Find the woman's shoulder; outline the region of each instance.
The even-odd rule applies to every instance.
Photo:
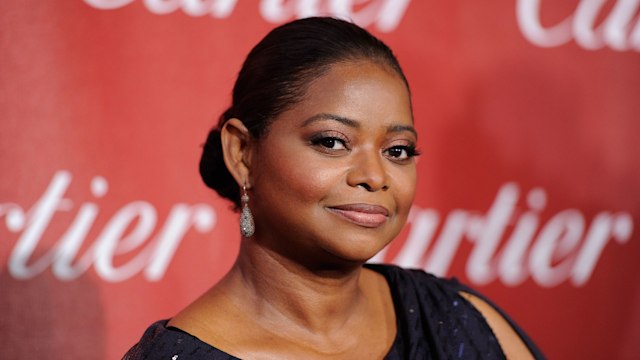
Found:
[[[453,278],[445,278],[436,276],[419,269],[406,269],[394,265],[380,264],[367,264],[366,267],[383,275],[387,279],[399,312],[406,312],[406,319],[419,318],[422,323],[439,324],[437,333],[450,335],[458,332],[459,328],[465,328],[465,332],[475,344],[487,343],[482,346],[483,351],[494,347],[498,342],[503,345],[502,350],[509,355],[509,348],[504,346],[506,341],[513,342],[521,342],[535,359],[544,359],[544,355],[522,329],[510,316],[483,294]],[[415,316],[416,311],[419,315]]]
[[[136,344],[124,355],[123,360],[163,359],[180,360],[227,360],[236,358],[213,347],[194,336],[175,327],[168,326],[168,320],[160,320],[148,327],[138,343]]]

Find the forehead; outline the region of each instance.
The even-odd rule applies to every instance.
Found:
[[[397,73],[385,65],[369,61],[354,61],[334,64],[321,76],[311,82],[307,88],[301,101],[290,108],[286,113],[297,118],[307,118],[318,113],[330,113],[358,120],[364,123],[377,122],[409,124],[413,123],[409,92],[405,83]]]

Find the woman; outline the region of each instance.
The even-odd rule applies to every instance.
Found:
[[[221,116],[218,126],[209,133],[199,169],[206,184],[241,209],[241,248],[234,266],[220,282],[171,320],[154,323],[124,359],[369,359],[528,358],[543,357],[525,335],[494,307],[456,282],[439,279],[418,270],[405,270],[391,266],[364,264],[397,235],[404,225],[413,200],[416,183],[417,134],[414,128],[408,82],[389,47],[355,24],[330,18],[309,18],[288,23],[270,32],[249,54],[234,86],[232,106]]]

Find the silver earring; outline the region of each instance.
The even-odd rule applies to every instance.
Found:
[[[254,234],[255,230],[254,220],[251,212],[248,206],[249,198],[245,185],[243,185],[242,190],[243,192],[241,197],[242,209],[240,220],[240,230],[243,237],[250,237]]]

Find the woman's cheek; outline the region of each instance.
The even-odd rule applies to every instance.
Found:
[[[267,156],[262,159],[263,166],[259,172],[267,177],[266,181],[270,183],[270,188],[275,191],[281,194],[287,193],[293,195],[302,200],[315,199],[319,197],[323,197],[325,192],[333,186],[337,185],[332,181],[335,171],[335,162],[328,161],[313,153],[311,149],[297,148],[293,148],[289,146],[285,146],[278,149],[278,147],[272,147],[268,153],[262,153]]]
[[[407,168],[403,168],[396,174],[395,179],[398,195],[398,205],[402,207],[403,212],[408,212],[414,199],[416,190],[417,180],[417,173],[415,165],[407,165]]]
[[[303,199],[316,200],[324,198],[331,193],[333,189],[340,186],[340,170],[337,162],[318,161],[315,159],[308,159],[304,161],[297,162],[297,166],[293,168],[289,174],[289,179],[292,182],[287,185]]]

